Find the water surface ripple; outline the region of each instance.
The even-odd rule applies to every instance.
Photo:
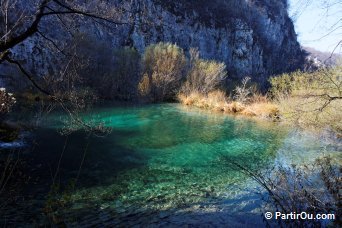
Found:
[[[31,154],[34,164],[41,164],[34,174],[40,180],[27,191],[34,195],[30,205],[39,209],[40,204],[33,201],[44,202],[52,180],[65,143],[66,146],[55,181],[61,186],[56,197],[64,203],[54,211],[58,219],[63,218],[63,223],[71,226],[81,225],[86,226],[97,225],[122,226],[145,225],[163,226],[178,225],[205,225],[220,226],[225,225],[254,226],[263,224],[261,213],[262,201],[260,195],[254,194],[256,185],[252,180],[230,167],[226,160],[228,158],[255,170],[262,170],[276,162],[303,161],[317,157],[322,149],[334,151],[328,144],[305,135],[294,132],[278,124],[204,112],[196,109],[188,108],[175,104],[165,104],[140,107],[99,108],[83,117],[88,121],[101,122],[113,130],[107,137],[87,137],[87,133],[77,132],[65,137],[57,133],[63,127],[62,118],[57,114],[51,117],[47,125],[36,133],[37,145]],[[38,220],[37,216],[24,217],[22,222]],[[78,177],[76,187],[69,190],[68,186]]]

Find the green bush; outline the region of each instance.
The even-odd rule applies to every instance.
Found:
[[[342,117],[341,113],[342,101],[342,80],[341,76],[342,70],[342,66],[335,66],[337,67],[323,69],[310,73],[298,71],[290,74],[285,74],[278,77],[271,78],[270,80],[272,87],[270,91],[272,95],[277,101],[278,103],[284,118],[302,127],[311,127],[318,129],[329,127],[337,132],[341,133],[342,129]]]

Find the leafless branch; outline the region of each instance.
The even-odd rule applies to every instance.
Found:
[[[39,30],[37,31],[39,35],[40,35],[45,39],[49,41],[59,52],[66,56],[68,55],[63,51],[63,50],[59,48],[57,44],[51,39],[49,38],[41,32]]]
[[[18,61],[14,60],[9,57],[9,53],[7,53],[7,55],[3,59],[9,63],[16,65],[20,70],[26,77],[35,87],[36,88],[41,92],[46,95],[50,96],[51,94],[51,93],[44,89],[39,85],[38,84],[33,78],[24,68]]]

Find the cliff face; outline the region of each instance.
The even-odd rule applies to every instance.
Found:
[[[251,76],[253,80],[265,86],[270,75],[292,70],[298,67],[302,60],[301,55],[301,49],[297,41],[292,22],[288,17],[286,0],[214,0],[210,1],[198,0],[181,0],[177,1],[165,0],[141,0],[122,1],[116,0],[108,4],[119,4],[124,5],[125,11],[120,17],[120,21],[127,21],[127,24],[118,26],[98,26],[98,23],[90,20],[82,21],[73,21],[74,25],[78,30],[96,37],[96,39],[110,43],[111,47],[126,46],[132,46],[141,52],[150,44],[161,42],[170,42],[175,43],[187,51],[191,48],[198,48],[202,58],[219,60],[225,62],[230,78],[241,78],[245,76]],[[51,44],[38,35],[28,40],[14,51],[18,58],[26,59],[27,65],[33,70],[45,69],[45,72],[52,72],[57,64],[60,54],[53,58],[50,53],[53,48]],[[63,25],[52,31],[48,28],[53,24],[55,28],[57,22],[55,18],[45,22],[42,26],[42,31],[46,31],[46,35],[58,42],[63,39],[67,41],[71,36],[58,30],[63,30]]]
[[[225,62],[230,76],[239,78],[250,75],[256,81],[264,85],[267,79],[271,75],[294,69],[301,63],[301,49],[296,37],[293,25],[287,13],[286,1],[273,0],[255,1],[207,1],[195,0],[191,1],[149,0],[147,1],[134,1],[131,5],[131,11],[138,12],[134,16],[129,31],[124,36],[126,45],[132,45],[142,52],[147,45],[161,41],[176,43],[187,51],[191,47],[198,48],[203,58],[214,59]]]

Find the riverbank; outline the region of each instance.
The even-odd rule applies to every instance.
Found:
[[[224,93],[220,91],[215,91],[205,95],[198,93],[190,93],[189,95],[181,94],[178,95],[178,99],[181,104],[188,106],[192,106],[197,107],[203,109],[211,110],[225,113],[230,114],[235,114],[247,116],[252,117],[257,117],[263,119],[274,120],[279,120],[280,116],[280,112],[277,105],[267,100],[266,96],[256,96],[252,97],[248,103],[243,103],[236,101],[232,101],[226,97]]]

